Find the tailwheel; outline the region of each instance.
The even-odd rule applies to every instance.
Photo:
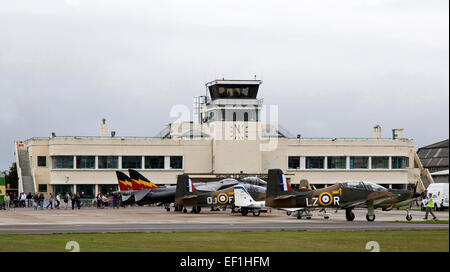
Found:
[[[346,217],[347,221],[353,221],[355,218],[355,216],[353,212],[352,213],[352,209],[346,209]]]
[[[375,214],[371,215],[367,214],[366,217],[367,221],[371,222],[375,220]]]
[[[411,221],[412,219],[412,215],[409,215],[409,213],[406,217],[407,222],[408,221]]]

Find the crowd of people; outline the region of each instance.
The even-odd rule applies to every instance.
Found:
[[[108,193],[104,194],[100,193],[93,199],[85,196],[84,192],[78,193],[71,193],[67,192],[63,194],[57,193],[55,196],[51,193],[46,196],[42,193],[33,195],[30,193],[27,194],[23,192],[19,195],[14,193],[10,195],[11,194],[6,193],[3,203],[0,203],[0,209],[9,210],[12,208],[34,208],[34,210],[55,209],[81,209],[82,206],[97,206],[97,208],[104,208],[106,207],[119,208],[121,202],[121,198],[120,194]]]

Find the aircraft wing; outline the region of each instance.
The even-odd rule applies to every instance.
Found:
[[[295,198],[295,195],[281,195],[276,197],[275,196],[274,200],[282,200],[291,198]]]
[[[180,198],[182,199],[190,199],[197,198],[197,195],[186,195],[182,197]]]
[[[360,200],[347,203],[341,206],[340,208],[344,209],[349,208],[363,207],[367,207],[369,201],[373,201],[373,203],[375,206],[387,200],[395,198],[399,196],[398,194],[391,194],[387,195],[383,195],[375,198],[369,199]]]

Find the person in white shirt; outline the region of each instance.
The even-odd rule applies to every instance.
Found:
[[[58,209],[59,209],[61,198],[60,200],[60,195],[58,192],[55,199],[56,203],[55,208]]]

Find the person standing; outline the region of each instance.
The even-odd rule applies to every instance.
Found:
[[[30,208],[32,204],[31,205],[32,199],[32,195],[30,191],[26,198],[27,200],[27,207]]]
[[[20,196],[20,205],[18,206],[22,207],[26,207],[26,202],[27,196],[23,191],[22,194]]]
[[[10,207],[11,199],[8,193],[7,192],[4,198],[5,204],[5,209],[10,210]]]
[[[66,210],[68,207],[68,203],[70,199],[71,198],[69,193],[67,191],[65,195],[64,194],[64,198],[63,202],[64,200],[64,206]]]
[[[33,196],[33,204],[34,210],[37,210],[37,208],[39,204],[39,197],[37,193]]]
[[[44,202],[45,198],[43,194],[41,193],[39,196],[39,200],[38,200],[39,202],[40,210],[43,210],[44,208]]]
[[[60,193],[57,193],[55,200],[56,203],[55,208],[57,209],[61,209],[59,208],[61,199],[60,198]]]
[[[437,218],[432,211],[432,209],[434,206],[434,200],[431,193],[430,194],[429,192],[428,197],[425,201],[426,205],[425,204],[426,208],[425,218],[423,219],[427,220],[428,218],[428,213],[431,213],[432,217],[433,215],[433,220],[436,220]]]
[[[51,192],[48,200],[48,206],[47,204],[46,209],[48,209],[49,205],[52,210],[53,208],[53,202],[54,198],[52,194]]]

